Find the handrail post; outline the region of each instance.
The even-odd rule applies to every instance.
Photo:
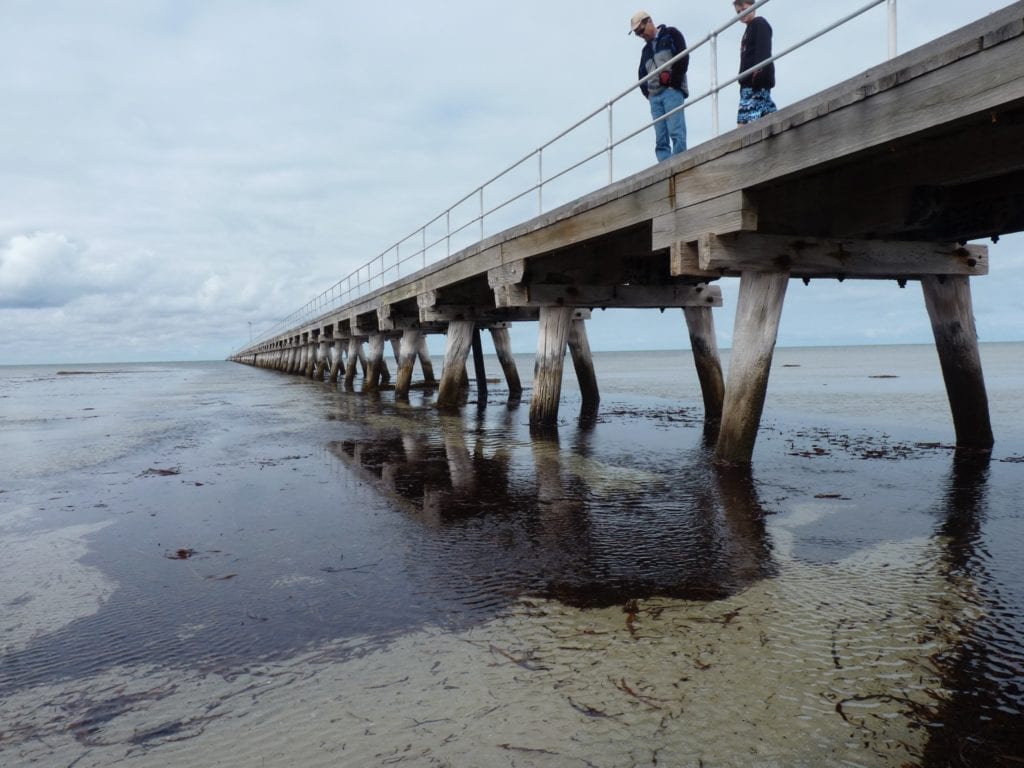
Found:
[[[718,81],[717,46],[717,34],[712,34],[709,41],[710,51],[710,71],[711,81],[710,85],[711,93],[712,121],[713,136],[719,136],[719,117],[718,98],[719,94]]]
[[[422,258],[422,266],[425,267],[426,265],[426,253],[427,249],[426,230],[425,226],[421,229],[422,239],[422,246],[421,250]]]
[[[888,0],[888,46],[889,58],[895,58],[897,54],[897,0]]]
[[[479,190],[479,194],[480,214],[479,218],[480,224],[480,240],[484,240],[484,188],[481,186]]]
[[[543,146],[537,150],[538,162],[538,214],[543,214],[543,185],[544,181],[543,174]]]
[[[451,234],[451,227],[450,218],[451,210],[450,208],[445,212],[446,222],[446,246],[447,256],[451,256],[451,246],[450,242]]]
[[[608,183],[612,184],[614,180],[613,169],[614,131],[613,130],[613,102],[608,102]]]

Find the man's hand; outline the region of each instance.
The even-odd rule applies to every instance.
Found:
[[[667,70],[665,70],[660,73],[659,78],[660,84],[663,86],[669,86],[671,79],[671,73]]]

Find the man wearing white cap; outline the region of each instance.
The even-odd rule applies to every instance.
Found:
[[[681,108],[688,94],[687,73],[690,56],[684,56],[657,74],[653,72],[686,49],[685,39],[677,28],[664,25],[655,25],[650,15],[645,11],[638,11],[631,16],[630,25],[631,32],[645,41],[638,71],[640,89],[649,102],[652,118],[656,119],[677,109],[679,110],[655,124],[656,138],[655,152],[659,162],[686,149],[686,129],[684,113]]]

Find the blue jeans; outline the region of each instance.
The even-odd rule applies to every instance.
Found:
[[[666,119],[655,124],[656,138],[655,152],[659,162],[686,149],[686,129],[684,112],[682,110]],[[650,96],[649,101],[652,119],[655,119],[682,105],[685,100],[681,90],[673,88],[666,88],[658,93]]]

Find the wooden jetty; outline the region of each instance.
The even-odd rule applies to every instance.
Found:
[[[509,348],[509,323],[533,321],[539,326],[530,423],[543,426],[556,421],[566,349],[572,356],[586,408],[596,408],[599,394],[585,328],[593,308],[681,308],[694,354],[707,420],[718,425],[716,457],[724,462],[750,462],[758,429],[786,290],[790,279],[886,280],[921,283],[949,397],[958,446],[990,448],[993,440],[972,307],[970,278],[989,273],[987,248],[966,241],[1024,230],[1024,1],[1018,3],[771,115],[491,237],[363,297],[233,355],[236,361],[329,380],[352,384],[359,364],[364,366],[363,390],[372,391],[390,377],[384,354],[388,341],[397,346],[396,397],[407,397],[417,358],[428,382],[434,379],[424,335],[448,334],[436,401],[443,407],[457,407],[467,384],[466,364],[471,348],[479,362],[480,331],[489,330],[514,399],[522,390]],[[722,376],[712,311],[723,303],[718,280],[739,277],[740,285],[728,378]]]

